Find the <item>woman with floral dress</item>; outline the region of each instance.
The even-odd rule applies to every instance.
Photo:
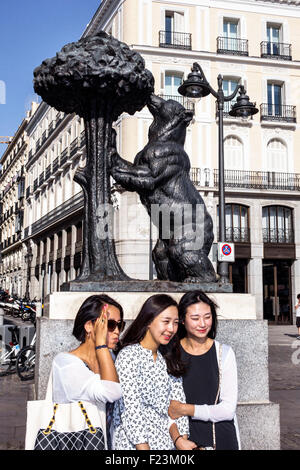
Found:
[[[158,294],[150,297],[144,304],[139,314],[125,333],[121,341],[121,346],[115,363],[124,397],[115,403],[113,420],[114,428],[114,441],[113,448],[117,450],[171,450],[175,449],[186,450],[191,450],[197,445],[188,440],[189,427],[187,417],[182,417],[172,422],[168,416],[168,408],[171,400],[185,401],[181,377],[185,371],[180,358],[179,342],[176,334],[178,327],[178,310],[176,301],[166,294]]]

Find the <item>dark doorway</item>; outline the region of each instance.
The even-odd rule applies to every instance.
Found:
[[[235,263],[229,263],[229,280],[231,284],[232,282],[233,288],[233,293],[248,293],[248,277],[247,273],[248,259],[236,259]]]
[[[279,324],[292,324],[292,309],[291,286],[291,266],[292,262],[289,260],[263,260],[263,285],[264,307],[264,319],[268,320],[270,323]]]

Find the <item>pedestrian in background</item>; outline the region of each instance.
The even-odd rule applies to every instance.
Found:
[[[298,301],[296,305],[295,304],[296,321],[296,326],[298,329],[298,334],[297,339],[300,340],[300,294],[298,294],[297,297]]]

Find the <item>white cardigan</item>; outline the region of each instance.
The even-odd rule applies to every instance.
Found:
[[[234,420],[239,448],[240,450],[241,447],[236,412],[238,392],[238,387],[237,368],[235,354],[232,348],[228,345],[222,344],[221,379],[221,383],[219,403],[215,405],[195,405],[195,411],[192,419],[195,420],[209,421],[216,422]],[[220,343],[215,340],[215,344],[218,362],[219,364],[219,351]]]

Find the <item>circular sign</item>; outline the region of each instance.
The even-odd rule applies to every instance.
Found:
[[[222,251],[223,255],[227,256],[230,255],[232,250],[231,249],[230,245],[226,244],[225,243],[222,247]]]

